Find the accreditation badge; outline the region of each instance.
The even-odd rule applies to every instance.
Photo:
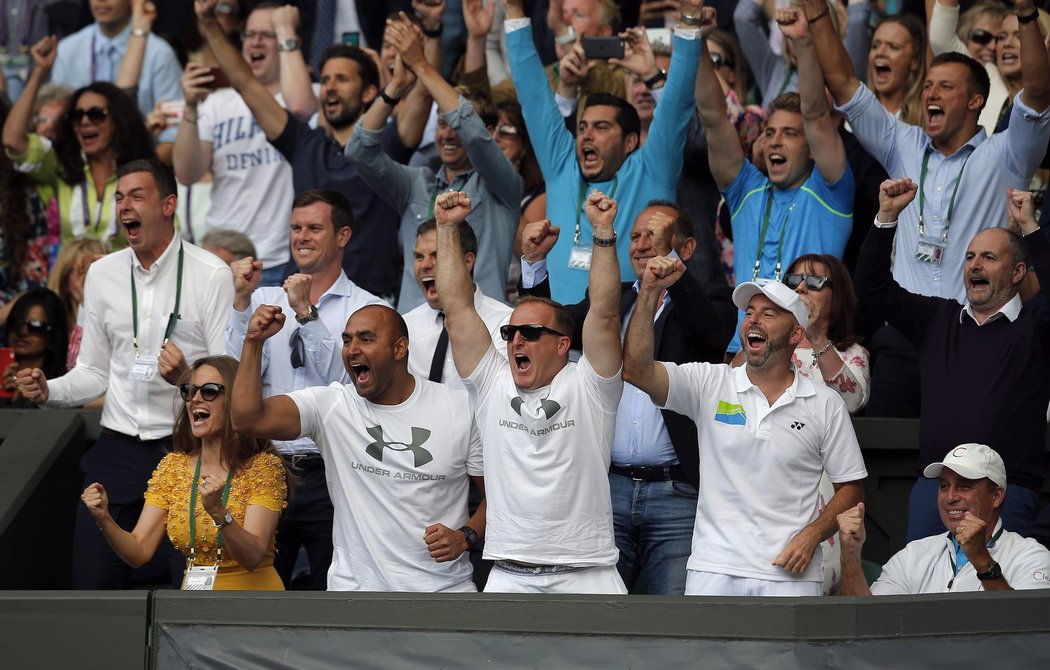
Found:
[[[155,377],[158,367],[158,357],[154,355],[137,354],[131,369],[128,375],[128,379],[133,381],[150,383]]]
[[[936,265],[941,264],[944,251],[944,245],[920,239],[917,245],[915,255],[916,259],[920,262]]]
[[[194,590],[209,591],[214,590],[214,584],[218,569],[218,564],[207,566],[188,565],[185,572],[181,589],[189,591]]]
[[[581,245],[577,244],[572,247],[568,263],[568,267],[571,269],[584,271],[586,272],[590,270],[593,250],[591,246],[587,245]]]

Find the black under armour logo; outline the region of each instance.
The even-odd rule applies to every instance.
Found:
[[[560,404],[548,398],[540,401],[540,407],[544,414],[547,420],[551,419],[561,408]],[[518,416],[522,415],[521,410],[524,400],[520,397],[516,396],[510,399],[510,403],[512,408]]]
[[[801,422],[795,421],[796,422],[792,422],[791,427],[792,428],[797,430],[801,430],[804,426],[805,424]]]
[[[428,463],[433,460],[432,454],[421,446],[430,438],[431,431],[424,428],[412,427],[412,441],[409,445],[403,442],[385,441],[382,426],[373,426],[365,429],[376,441],[366,446],[366,453],[373,458],[382,462],[384,449],[389,448],[395,451],[411,451],[414,458],[414,466],[419,467]]]

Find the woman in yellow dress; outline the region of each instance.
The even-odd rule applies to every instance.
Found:
[[[128,564],[138,568],[154,555],[165,530],[175,547],[188,556],[187,567],[218,566],[213,588],[217,590],[283,590],[282,582],[273,566],[275,533],[281,511],[286,505],[287,482],[284,464],[269,441],[251,438],[233,431],[226,394],[232,390],[238,361],[227,356],[209,356],[196,361],[178,386],[184,403],[176,418],[172,452],[161,461],[148,484],[143,511],[133,531],[125,531],[109,516],[107,493],[100,483],[87,486],[81,498],[113,550]]]

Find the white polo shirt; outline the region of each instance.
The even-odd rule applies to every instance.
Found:
[[[795,534],[818,517],[818,485],[823,470],[834,484],[864,479],[867,474],[849,415],[839,394],[822,386],[816,386],[796,373],[793,383],[770,408],[762,391],[749,380],[745,366],[733,369],[726,365],[703,363],[676,364],[663,362],[669,376],[669,392],[665,408],[695,420],[700,446],[700,493],[688,569],[772,581],[822,581],[820,547],[805,571],[799,575],[771,565],[775,558]]]
[[[328,589],[352,591],[477,591],[471,579],[472,569],[466,552],[455,561],[438,563],[430,556],[423,538],[426,527],[438,522],[458,530],[467,520],[468,475],[483,475],[482,447],[468,405],[467,394],[417,377],[414,391],[402,404],[390,406],[375,404],[359,396],[354,387],[334,383],[327,387],[312,387],[288,393],[299,409],[302,436],[312,437],[324,459],[329,489],[335,512],[333,531],[333,557],[328,576]]]
[[[534,564],[588,566],[615,565],[619,556],[614,539],[608,472],[615,415],[623,385],[620,372],[608,379],[598,376],[584,355],[577,364],[569,361],[546,388],[525,392],[515,385],[508,361],[491,346],[470,377],[463,380],[477,408],[477,423],[484,442],[487,510],[485,559],[505,559]]]
[[[953,578],[954,545],[948,534],[939,534],[910,542],[887,562],[880,577],[871,587],[873,595],[903,595],[912,594],[983,591],[984,588],[972,564],[967,562]],[[1035,540],[1005,530],[989,549],[992,559],[999,564],[1008,583],[1014,590],[1043,589],[1050,588],[1050,552]],[[1003,527],[1000,519],[996,526],[996,533]]]

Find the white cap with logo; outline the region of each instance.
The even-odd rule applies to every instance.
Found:
[[[756,282],[743,282],[736,287],[733,292],[733,302],[740,310],[746,310],[748,303],[753,296],[761,293],[779,307],[792,313],[803,329],[808,329],[809,321],[808,309],[797,293],[781,282],[777,281],[770,281],[762,285]]]
[[[922,471],[925,477],[934,478],[939,476],[944,467],[967,479],[976,480],[987,478],[1005,490],[1007,485],[1007,480],[1004,462],[998,453],[986,445],[973,443],[961,444],[949,452],[941,462],[930,464]]]

